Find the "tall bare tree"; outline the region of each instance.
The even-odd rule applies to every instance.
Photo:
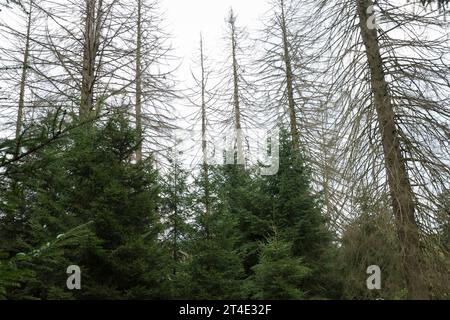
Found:
[[[85,8],[83,49],[81,94],[80,109],[79,111],[80,117],[86,117],[93,111],[94,95],[95,76],[97,61],[100,57],[100,45],[103,22],[103,17],[105,9],[103,4],[103,0],[85,0],[86,7]]]
[[[23,59],[22,71],[20,83],[20,87],[18,108],[15,137],[16,141],[16,156],[17,156],[20,143],[20,136],[22,128],[25,98],[25,93],[27,73],[29,60],[30,43],[32,23],[32,18],[33,2],[30,0],[29,3],[27,15],[28,15],[25,44]]]
[[[133,115],[141,143],[136,154],[136,160],[141,161],[145,152],[157,152],[163,155],[167,148],[168,142],[172,135],[172,131],[176,128],[173,104],[174,99],[178,98],[174,74],[178,59],[174,56],[170,41],[171,36],[164,29],[164,18],[161,12],[159,0],[136,0],[133,6],[128,7],[129,15],[135,17],[126,22],[129,26],[125,42],[135,52],[128,56],[126,66],[123,77],[128,79],[135,85],[126,89],[127,95],[131,96],[134,107]],[[127,73],[134,76],[128,77]]]
[[[227,21],[230,33],[231,45],[232,68],[233,70],[233,96],[234,118],[234,128],[236,132],[236,139],[237,161],[238,164],[243,164],[245,160],[244,159],[244,152],[242,132],[241,115],[241,105],[239,89],[239,73],[238,69],[239,67],[237,59],[237,54],[238,46],[237,42],[236,17],[232,9],[231,9],[229,14],[228,21]]]
[[[205,61],[203,45],[203,38],[201,34],[200,39],[200,55],[201,77],[200,83],[201,91],[201,121],[202,125],[201,129],[202,137],[202,153],[203,159],[202,163],[203,169],[204,198],[205,210],[205,214],[209,216],[210,210],[210,195],[209,170],[208,157],[207,144],[207,116],[206,95],[207,75],[205,67]],[[206,232],[209,233],[209,231]]]
[[[211,207],[210,180],[209,176],[210,166],[210,150],[209,145],[212,145],[210,136],[212,128],[211,124],[209,120],[210,116],[217,104],[219,98],[217,92],[217,76],[215,76],[213,71],[210,67],[210,63],[206,51],[202,33],[200,36],[198,57],[194,62],[196,71],[192,71],[193,85],[186,97],[190,105],[195,108],[192,119],[194,123],[194,128],[200,122],[202,162],[201,160],[201,186],[203,190],[201,190],[202,198],[201,202],[205,216],[208,216],[211,212]],[[209,238],[209,229],[206,224],[206,233]]]
[[[258,68],[259,90],[262,94],[263,104],[263,112],[276,121],[271,125],[278,125],[278,122],[287,120],[288,125],[292,139],[293,147],[298,150],[302,141],[303,146],[307,145],[308,136],[311,129],[311,110],[314,106],[310,96],[311,79],[308,77],[307,58],[304,54],[304,48],[306,35],[301,32],[301,16],[302,2],[297,0],[270,0],[271,8],[264,20],[264,28],[261,36],[257,41],[261,47],[262,56],[257,61]]]
[[[137,20],[136,43],[136,88],[135,107],[136,127],[139,137],[140,144],[136,153],[136,159],[139,163],[142,161],[142,0],[137,0]]]
[[[393,100],[385,72],[376,28],[370,28],[368,10],[373,4],[372,0],[365,1],[359,0],[357,4],[357,10],[361,35],[366,51],[368,66],[370,70],[371,86],[373,94],[373,103],[377,113],[379,133],[381,137],[387,177],[391,195],[393,212],[396,216],[399,240],[402,245],[405,272],[406,272],[410,297],[415,298],[426,297],[426,287],[421,272],[419,230],[415,217],[415,201],[411,183],[408,176],[406,160],[401,147],[401,133],[395,119],[396,115],[393,104]]]
[[[48,104],[44,97],[39,97],[36,93],[36,89],[40,87],[39,74],[45,69],[39,60],[43,47],[42,42],[42,30],[39,29],[39,24],[43,23],[43,15],[38,9],[39,1],[33,0],[23,1],[21,6],[15,6],[10,9],[9,14],[5,20],[0,23],[2,42],[0,49],[1,55],[0,69],[2,70],[1,83],[1,98],[3,105],[2,119],[6,115],[11,119],[4,119],[14,124],[14,138],[16,142],[15,151],[15,158],[19,154],[23,132],[26,128],[25,123],[27,119],[30,120],[37,104]]]
[[[222,75],[221,84],[221,90],[223,98],[223,106],[217,113],[215,117],[218,124],[217,129],[220,132],[232,128],[235,136],[233,142],[235,160],[239,164],[245,164],[246,160],[245,154],[247,138],[244,132],[253,126],[257,125],[256,117],[253,117],[254,93],[254,86],[249,80],[251,73],[249,70],[251,66],[248,59],[248,52],[250,52],[248,44],[248,35],[246,29],[238,26],[236,15],[231,8],[226,20],[227,33],[226,36],[226,57],[224,60],[223,70],[219,71]]]
[[[66,0],[56,4],[50,1],[42,0],[38,9],[46,15],[45,38],[42,42],[46,52],[40,59],[47,67],[46,72],[39,75],[46,80],[47,93],[58,97],[59,103],[74,109],[81,119],[95,118],[102,108],[106,111],[118,106],[124,106],[124,91],[134,83],[134,79],[130,80],[124,77],[124,69],[128,61],[126,58],[132,54],[133,50],[124,46],[125,36],[132,26],[128,23],[132,16],[132,12],[128,12],[126,4],[118,0],[86,0],[82,2]]]
[[[330,124],[333,120],[331,111],[327,105],[326,98],[323,94],[327,89],[320,76],[311,71],[316,65],[321,63],[323,59],[312,55],[306,48],[316,46],[311,40],[313,34],[305,32],[302,26],[303,1],[295,0],[270,0],[271,7],[263,20],[264,28],[260,31],[261,35],[257,41],[261,55],[256,61],[258,88],[261,113],[265,115],[265,125],[270,127],[284,125],[290,132],[293,146],[297,151],[301,148],[306,155],[312,170],[313,185],[316,190],[322,192],[325,205],[323,209],[336,229],[342,218],[338,216],[340,211],[333,201],[343,196],[334,189],[335,181],[333,175],[338,171],[334,162],[334,134]]]
[[[312,27],[318,36],[315,41],[323,46],[317,55],[331,58],[322,75],[329,82],[328,97],[331,102],[338,95],[347,97],[334,107],[340,109],[340,116],[335,120],[340,137],[339,144],[343,150],[341,159],[346,163],[344,170],[353,174],[353,181],[349,186],[354,189],[362,181],[370,181],[373,197],[381,196],[386,185],[389,191],[392,211],[395,218],[401,253],[403,270],[408,291],[408,297],[414,299],[429,297],[426,275],[424,269],[421,236],[434,232],[436,224],[436,198],[440,191],[448,188],[450,151],[447,142],[450,131],[449,126],[450,114],[445,106],[449,101],[449,74],[446,65],[450,54],[446,40],[444,23],[433,16],[415,14],[411,5],[400,6],[391,1],[349,0],[334,3],[324,0],[304,5],[308,14],[304,26]],[[436,29],[435,33],[428,32],[432,28]]]

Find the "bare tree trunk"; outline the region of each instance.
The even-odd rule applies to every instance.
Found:
[[[284,53],[283,56],[286,69],[285,71],[286,75],[286,80],[288,100],[288,106],[290,122],[292,141],[294,150],[299,150],[299,135],[296,115],[294,95],[293,78],[290,50],[289,48],[288,33],[286,22],[284,3],[284,0],[280,0],[281,12],[281,17],[280,25],[282,33],[283,43],[283,49]]]
[[[401,151],[400,137],[395,120],[395,113],[392,103],[392,99],[385,76],[377,35],[377,30],[368,28],[369,16],[367,12],[368,7],[372,5],[372,0],[357,0],[357,12],[360,22],[361,35],[366,49],[366,53],[371,75],[371,83],[378,120],[378,124],[382,140],[386,170],[393,210],[395,215],[402,257],[402,261],[408,290],[408,298],[413,299],[422,299],[428,297],[426,285],[421,270],[420,254],[421,254],[419,237],[420,233],[415,217],[415,203],[412,189],[407,172],[406,163]]]
[[[210,212],[209,172],[208,162],[207,155],[207,139],[206,135],[207,127],[206,102],[205,98],[206,90],[205,68],[204,64],[203,41],[202,35],[200,38],[200,49],[201,79],[201,89],[202,121],[202,142],[203,164],[204,186],[204,195],[205,213],[207,217]],[[209,236],[209,230],[208,226],[206,232]]]
[[[17,119],[16,124],[16,129],[15,136],[16,144],[15,157],[17,157],[19,152],[20,146],[20,137],[23,125],[23,120],[24,106],[25,96],[26,80],[28,67],[29,55],[30,43],[31,31],[32,9],[32,0],[30,0],[29,4],[29,8],[27,26],[26,40],[24,53],[20,86],[19,98]]]
[[[142,69],[141,58],[142,36],[142,0],[138,0],[137,27],[136,53],[136,80],[135,78],[136,86],[136,96],[135,109],[136,125],[136,129],[138,133],[139,144],[136,153],[136,158],[137,162],[142,162],[142,141],[143,137],[142,122]]]
[[[239,80],[238,65],[236,55],[237,55],[236,51],[237,47],[236,40],[236,29],[235,25],[236,17],[233,13],[233,11],[230,12],[229,22],[231,30],[232,50],[233,74],[233,84],[234,96],[233,103],[234,101],[235,124],[236,135],[237,153],[237,164],[245,164],[244,154],[241,121],[240,101],[239,92]]]
[[[326,125],[328,122],[328,113],[325,107],[322,111],[323,116],[322,123],[322,136],[323,140],[320,143],[321,154],[323,158],[320,160],[320,167],[322,168],[322,172],[321,172],[323,176],[322,185],[324,197],[324,204],[326,212],[327,217],[331,220],[332,214],[331,195],[330,190],[330,179],[332,175],[330,171],[330,164],[331,160],[329,154],[330,142],[327,138],[327,134]]]
[[[92,110],[93,110],[94,92],[96,59],[100,43],[103,0],[86,0],[86,13],[84,39],[83,60],[82,83],[80,109],[80,117],[89,117]]]

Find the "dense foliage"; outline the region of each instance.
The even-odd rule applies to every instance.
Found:
[[[279,172],[273,176],[263,177],[236,164],[210,167],[208,179],[210,186],[209,213],[205,213],[201,189],[204,185],[202,172],[193,175],[194,183],[189,183],[189,176],[175,160],[166,174],[158,173],[151,158],[139,163],[132,159],[139,141],[125,116],[116,115],[91,126],[82,126],[30,156],[5,168],[1,197],[0,233],[2,258],[1,297],[12,299],[145,299],[178,298],[207,299],[256,298],[272,299],[285,298],[332,297],[335,288],[327,287],[326,279],[333,278],[330,258],[336,249],[321,212],[318,199],[311,191],[308,172],[301,155],[293,152],[287,133],[282,134],[281,163]],[[66,268],[77,264],[82,270],[82,290],[69,291],[66,287]],[[33,124],[32,132],[44,132],[45,122]]]

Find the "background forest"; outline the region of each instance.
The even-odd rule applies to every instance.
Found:
[[[239,21],[239,12],[224,12],[223,55],[212,58],[199,29],[198,51],[190,66],[190,82],[176,77],[181,58],[173,48],[161,5],[164,0],[0,0],[0,299],[450,299],[450,48],[447,0],[268,0],[271,8],[261,20],[259,33],[250,33]],[[79,266],[82,273],[81,290],[69,290],[66,285],[68,266]],[[381,289],[367,289],[367,267],[375,265],[381,268]]]

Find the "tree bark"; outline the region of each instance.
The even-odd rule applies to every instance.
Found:
[[[326,127],[328,123],[328,113],[326,109],[321,112],[323,113],[322,126],[322,136],[323,140],[320,142],[320,146],[321,152],[323,158],[320,162],[322,177],[323,175],[322,183],[324,198],[324,206],[326,211],[326,215],[331,221],[332,215],[331,193],[330,191],[330,179],[332,175],[331,172],[330,163],[333,159],[330,159],[329,150],[331,146],[326,133],[327,132]]]
[[[201,72],[201,94],[202,116],[202,148],[203,158],[204,192],[205,215],[208,216],[210,212],[209,172],[208,162],[207,157],[207,139],[206,135],[207,127],[206,101],[205,97],[206,89],[205,68],[204,63],[203,42],[202,35],[200,38],[200,50],[201,58],[200,56]],[[210,228],[206,227],[207,236],[209,236],[209,229]]]
[[[230,13],[229,22],[231,30],[232,50],[233,76],[233,99],[234,107],[236,139],[237,149],[237,164],[245,164],[242,133],[241,120],[240,100],[239,91],[239,75],[236,49],[237,51],[236,34],[236,29],[235,22],[236,18],[232,10]]]
[[[86,0],[86,12],[84,38],[83,59],[82,88],[81,89],[81,96],[80,109],[79,113],[81,118],[89,117],[92,110],[93,110],[94,92],[95,76],[96,60],[100,43],[101,27],[102,14],[103,0],[96,0]]]
[[[415,218],[415,204],[413,192],[407,171],[406,162],[402,154],[399,131],[395,119],[395,113],[390,92],[383,68],[383,62],[380,51],[376,28],[370,29],[367,23],[369,19],[368,8],[373,4],[372,0],[356,0],[361,34],[366,51],[367,60],[370,69],[372,90],[378,119],[378,125],[381,136],[386,170],[393,210],[395,216],[399,241],[401,249],[402,261],[409,299],[423,299],[428,298],[427,289],[421,269],[420,254],[420,231]]]
[[[141,58],[142,36],[142,0],[138,0],[137,25],[136,53],[136,76],[135,80],[136,86],[136,94],[135,111],[136,129],[138,134],[139,144],[136,153],[136,161],[141,163],[142,159],[142,141],[143,137],[142,122],[142,67]]]
[[[32,0],[30,0],[29,4],[28,19],[27,23],[26,40],[23,61],[21,77],[19,97],[18,110],[17,116],[15,137],[16,143],[15,157],[17,157],[19,153],[20,145],[20,137],[23,125],[23,115],[25,106],[24,105],[25,98],[26,80],[28,67],[30,44],[31,31],[32,15],[32,4],[33,6]]]
[[[288,109],[289,113],[290,123],[292,142],[294,150],[299,150],[299,136],[295,106],[294,94],[293,75],[290,51],[288,37],[288,31],[286,21],[285,11],[284,4],[284,0],[280,0],[281,11],[280,24],[281,29],[282,33],[283,47],[284,54],[283,55],[285,66],[285,71],[288,101]]]

